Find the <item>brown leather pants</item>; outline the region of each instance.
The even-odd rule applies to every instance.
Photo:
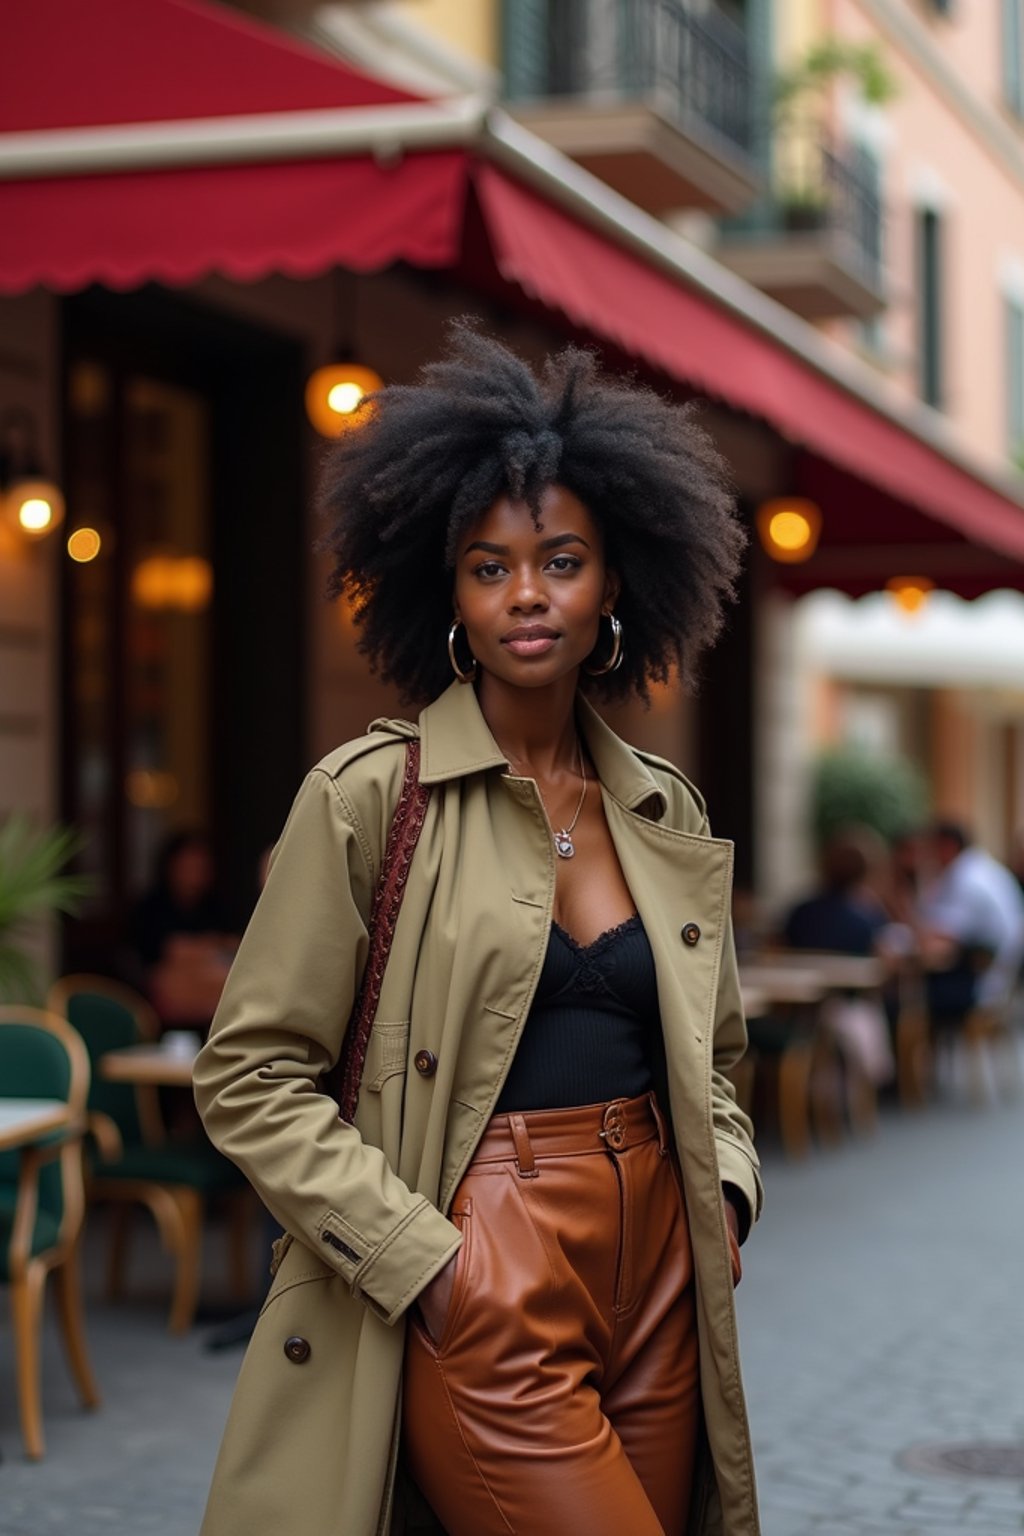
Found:
[[[681,1186],[653,1095],[582,1108],[494,1116],[457,1191],[450,1213],[463,1232],[451,1303],[440,1339],[431,1340],[416,1309],[408,1329],[404,1379],[403,1452],[409,1469],[449,1536],[685,1536],[699,1414],[699,1387],[692,1258]]]

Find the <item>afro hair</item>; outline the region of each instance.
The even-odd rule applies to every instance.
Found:
[[[724,463],[695,417],[696,406],[672,404],[644,386],[602,375],[593,354],[570,346],[547,360],[540,374],[500,343],[464,320],[453,323],[444,357],[424,367],[415,384],[387,386],[371,398],[359,428],[344,435],[328,450],[319,504],[329,527],[318,545],[334,557],[328,595],[349,597],[361,630],[360,648],[384,679],[396,683],[407,702],[429,702],[452,681],[446,638],[451,623],[455,551],[461,535],[504,493],[526,504],[538,522],[542,492],[553,483],[563,484],[583,502],[603,532],[606,561],[622,580],[615,612],[623,625],[624,655],[619,669],[600,678],[581,677],[581,685],[598,698],[647,697],[649,683],[666,681],[673,667],[692,686],[696,659],[721,629],[724,602],[732,597],[746,535],[737,519]]]

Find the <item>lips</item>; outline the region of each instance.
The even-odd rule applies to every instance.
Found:
[[[559,638],[558,632],[546,626],[538,625],[524,625],[515,627],[502,637],[502,644],[516,655],[524,657],[541,655],[549,651]]]
[[[556,638],[558,632],[548,627],[540,625],[522,625],[511,630],[502,637],[504,642],[519,640],[531,641],[539,639]]]

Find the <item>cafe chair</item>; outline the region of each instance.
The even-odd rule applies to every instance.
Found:
[[[0,1280],[10,1287],[20,1421],[26,1453],[33,1460],[44,1455],[41,1389],[41,1340],[44,1292],[47,1275],[52,1273],[60,1333],[72,1375],[84,1405],[93,1408],[101,1402],[86,1349],[77,1251],[85,1207],[82,1162],[82,1142],[90,1074],[88,1055],[81,1040],[63,1018],[28,1006],[0,1006],[0,1092],[5,1099],[60,1100],[68,1106],[68,1124],[28,1145],[0,1153]]]
[[[985,1075],[986,1056],[992,1074],[993,1086],[997,1095],[1001,1087],[1010,1097],[1019,1097],[1024,1087],[1021,1070],[1018,1042],[1010,1005],[1009,1001],[996,1005],[977,1005],[967,1014],[962,1031],[962,1043],[967,1056],[971,1100],[976,1105],[984,1105],[989,1098]]]
[[[112,1301],[122,1294],[133,1206],[145,1206],[154,1218],[164,1249],[174,1257],[175,1273],[169,1321],[170,1332],[183,1333],[194,1323],[201,1283],[203,1234],[208,1201],[224,1198],[229,1214],[229,1283],[234,1299],[247,1301],[251,1287],[247,1261],[247,1235],[253,1195],[243,1174],[214,1148],[201,1131],[186,1139],[170,1138],[164,1129],[155,1087],[105,1080],[100,1063],[104,1053],[156,1041],[159,1025],[149,1004],[130,988],[95,975],[69,975],[55,982],[48,995],[48,1006],[69,1020],[85,1041],[94,1073],[88,1101],[91,1148],[87,1186],[90,1203],[110,1203],[113,1226],[107,1264],[107,1292]]]

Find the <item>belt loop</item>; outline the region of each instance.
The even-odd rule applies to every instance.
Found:
[[[659,1143],[659,1155],[665,1157],[669,1151],[669,1144],[668,1133],[665,1119],[653,1089],[648,1094],[653,1115],[657,1126]]]
[[[508,1121],[515,1151],[518,1173],[520,1178],[538,1178],[533,1151],[524,1117],[518,1113],[509,1113]]]

